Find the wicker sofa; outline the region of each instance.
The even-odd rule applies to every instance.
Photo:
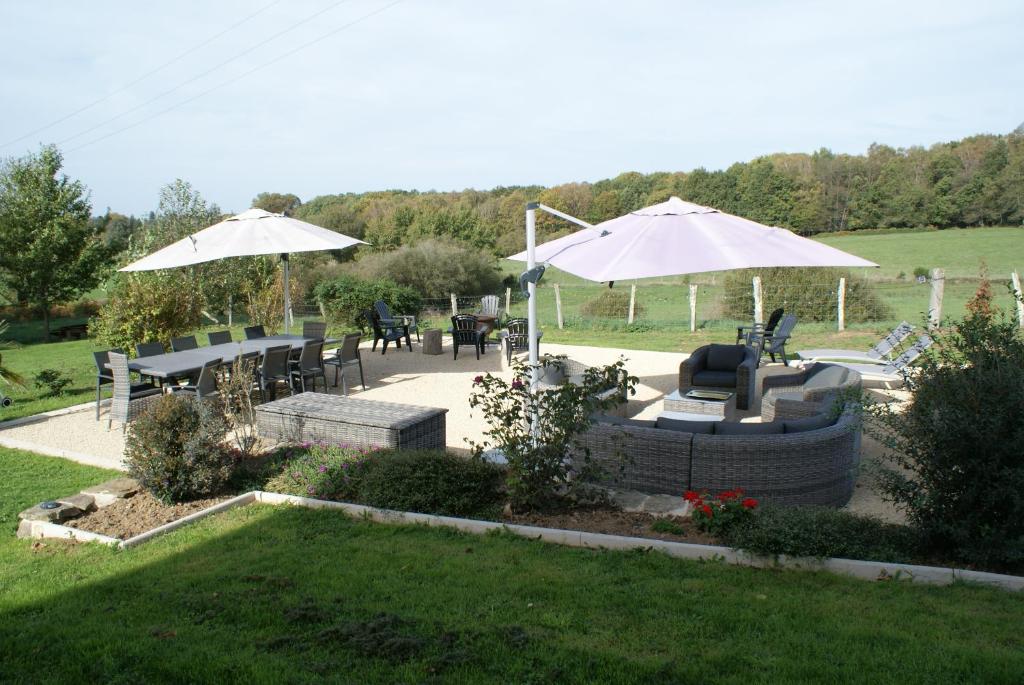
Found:
[[[813,415],[825,411],[829,411],[837,398],[850,398],[860,390],[862,383],[860,374],[854,370],[826,363],[816,363],[797,373],[764,377],[762,384],[762,394],[761,415],[763,421],[774,421],[778,413],[789,417]]]
[[[697,348],[691,355],[680,364],[678,388],[681,395],[694,388],[720,390],[735,392],[737,409],[744,410],[748,409],[755,393],[755,381],[758,364],[758,353],[753,347],[742,345],[730,345],[712,344]]]
[[[605,472],[600,482],[610,486],[646,492],[680,495],[687,490],[705,490],[716,492],[739,487],[752,496],[767,502],[785,505],[812,504],[839,507],[847,503],[852,495],[859,465],[860,441],[860,422],[856,405],[844,405],[837,419],[829,414],[778,416],[776,421],[767,423],[778,433],[754,435],[719,434],[719,431],[755,430],[735,427],[763,425],[703,422],[641,421],[603,417],[582,438],[583,445],[590,449],[590,460]],[[619,454],[627,455],[629,460],[622,469]]]
[[[541,359],[541,377],[538,383],[538,388],[543,390],[555,388],[566,383],[581,383],[586,373],[591,367],[577,361],[563,357],[546,357]],[[621,401],[613,408],[608,410],[606,414],[618,417],[625,417],[628,409],[628,395],[626,389],[625,380],[626,372],[621,373],[620,385],[610,387],[597,395],[601,399],[611,398],[618,395]]]

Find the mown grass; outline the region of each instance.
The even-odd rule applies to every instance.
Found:
[[[0,449],[0,646],[0,682],[279,682],[642,683],[709,682],[1017,682],[1024,669],[1024,596],[971,586],[929,587],[894,581],[871,583],[819,573],[770,571],[669,559],[661,554],[584,551],[505,536],[476,537],[445,530],[354,521],[335,512],[252,506],[216,516],[131,551],[49,541],[39,547],[13,538],[13,517],[22,507],[108,477],[107,472],[44,457]]]

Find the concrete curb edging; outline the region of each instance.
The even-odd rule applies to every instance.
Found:
[[[920,583],[947,585],[957,582],[968,582],[1013,591],[1024,591],[1024,577],[970,570],[834,558],[822,559],[789,557],[782,555],[774,558],[757,556],[727,547],[529,526],[390,510],[349,503],[328,501],[261,491],[251,491],[129,539],[122,540],[46,522],[31,522],[32,538],[69,538],[84,542],[93,541],[125,548],[133,547],[211,515],[252,503],[301,506],[305,508],[338,510],[350,516],[387,524],[413,524],[449,528],[477,535],[504,532],[534,540],[586,549],[623,551],[634,550],[658,551],[674,558],[722,563],[759,568],[820,571],[867,580],[903,580]]]

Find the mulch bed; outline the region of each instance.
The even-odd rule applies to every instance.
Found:
[[[689,518],[659,517],[643,513],[631,513],[609,508],[587,508],[551,513],[505,514],[502,522],[541,527],[637,537],[679,542],[716,545],[721,543],[712,536],[698,530],[695,525]],[[653,530],[652,526],[658,521],[672,522],[682,530],[681,534]]]
[[[122,539],[130,538],[227,500],[235,495],[229,495],[203,499],[171,505],[164,504],[147,492],[143,491],[129,498],[121,500],[75,519],[66,521],[63,525]]]

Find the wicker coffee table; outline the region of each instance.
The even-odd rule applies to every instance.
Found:
[[[736,393],[728,393],[728,398],[723,400],[692,397],[682,394],[677,390],[664,397],[662,416],[689,420],[721,421],[725,420],[732,421],[736,419]]]
[[[260,405],[256,410],[259,432],[263,437],[286,442],[322,442],[363,447],[387,447],[403,449],[434,448],[443,450],[446,445],[446,430],[445,415],[448,409],[382,402],[320,393],[307,392]]]

